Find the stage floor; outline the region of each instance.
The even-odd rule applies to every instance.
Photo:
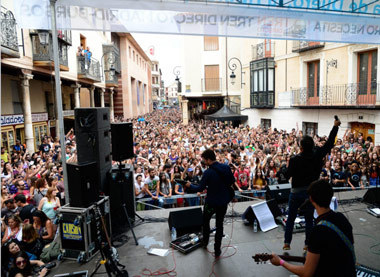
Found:
[[[169,249],[170,235],[167,221],[163,222],[140,223],[136,221],[137,225],[134,230],[140,244],[136,246],[131,231],[126,234],[129,238],[128,242],[118,248],[119,255],[130,276],[144,276],[143,272],[145,268],[153,272],[162,269],[171,270],[175,269],[177,276],[208,276],[214,271],[219,276],[252,276],[265,277],[290,276],[291,274],[282,267],[275,267],[269,264],[256,264],[252,258],[255,253],[269,252],[282,253],[284,230],[281,225],[274,229],[265,233],[261,232],[254,233],[251,226],[245,226],[240,217],[226,217],[224,228],[225,235],[221,244],[226,245],[231,241],[231,246],[235,247],[236,251],[231,248],[222,249],[223,256],[232,256],[221,259],[215,263],[212,255],[202,248],[197,249],[186,255],[174,250],[174,259],[171,251],[166,257],[153,256],[146,253],[150,247]],[[368,214],[366,210],[367,205],[357,202],[343,204],[338,206],[338,211],[342,212],[347,216],[353,227],[357,262],[373,268],[380,270],[380,219]],[[88,263],[81,265],[71,260],[64,260],[57,263],[57,267],[53,269],[49,276],[83,270],[89,270],[89,275],[95,267],[100,255],[99,253]],[[287,252],[291,255],[298,256],[302,255],[302,250],[304,243],[304,233],[294,233],[291,250]],[[141,217],[167,219],[171,209],[162,210],[144,211],[138,213]],[[362,197],[366,190],[334,193],[339,200]],[[242,214],[248,206],[262,200],[236,203],[233,207],[234,213]],[[106,276],[105,269],[102,265],[97,276]],[[213,241],[210,237],[209,250],[213,252]],[[231,204],[226,214],[232,214]],[[213,219],[210,226],[214,226]]]

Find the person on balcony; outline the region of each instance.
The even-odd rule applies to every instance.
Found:
[[[85,67],[87,71],[89,70],[91,62],[92,52],[91,52],[89,47],[87,46],[83,53],[84,53],[85,59]]]

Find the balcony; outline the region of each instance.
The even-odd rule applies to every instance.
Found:
[[[339,108],[375,108],[380,106],[380,83],[373,82],[369,84],[365,83],[348,84],[340,85],[333,85],[321,87],[316,97],[315,89],[309,89],[305,87],[292,90],[292,106],[297,107],[314,108],[312,107],[325,108],[332,108],[330,107]]]
[[[201,79],[202,92],[221,92],[222,90],[222,78],[204,78],[206,79]]]
[[[251,93],[250,98],[251,96],[250,102],[251,100],[251,108],[273,108],[274,106],[274,92],[262,92],[258,93]]]
[[[103,44],[103,73],[104,71],[105,81],[106,87],[117,87],[118,85],[118,76],[121,72],[120,53],[119,49],[113,44]],[[110,70],[112,67],[114,70],[114,75]]]
[[[1,33],[0,38],[1,36],[1,56],[5,58],[19,58],[20,56],[18,46],[18,42],[16,22],[12,12],[2,7],[1,8]]]
[[[252,60],[258,60],[260,59],[274,57],[274,42],[272,42],[269,40],[265,41],[265,42],[254,45],[251,46],[252,50]]]
[[[324,47],[325,44],[321,42],[303,41],[293,41],[293,43],[292,52],[297,53]]]
[[[99,61],[94,58],[87,59],[85,56],[78,56],[77,59],[77,72],[78,78],[83,79],[85,79],[97,82],[101,82],[100,65]]]
[[[32,51],[33,55],[33,66],[46,67],[52,68],[54,67],[53,44],[51,35],[49,35],[49,43],[46,45],[41,44],[39,37],[37,32],[31,32]],[[60,40],[58,42],[59,52],[59,56],[60,70],[65,71],[69,71],[68,62],[68,44]]]

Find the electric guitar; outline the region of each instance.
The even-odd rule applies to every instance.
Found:
[[[256,263],[264,263],[272,258],[274,256],[271,254],[264,253],[255,254],[255,255],[251,257],[254,259]],[[305,263],[306,258],[301,256],[295,256],[279,255],[279,257],[285,261],[294,262]]]
[[[103,244],[100,240],[100,250],[104,252],[105,260],[105,264],[107,271],[108,273],[109,271],[113,273],[118,277],[128,277],[128,273],[125,269],[124,271],[125,266],[119,263],[119,256],[117,251],[115,247],[112,246],[108,233],[106,225],[104,221],[104,218],[100,209],[98,205],[95,204],[94,207],[95,215],[100,218],[101,223],[102,227],[102,231],[103,231],[107,241],[107,244]],[[121,267],[122,269],[118,268]]]

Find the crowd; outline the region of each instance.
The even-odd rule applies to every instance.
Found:
[[[185,186],[185,182],[198,183],[207,167],[201,161],[201,155],[204,150],[211,149],[215,152],[217,161],[229,166],[235,178],[235,189],[240,192],[265,190],[268,185],[287,183],[286,172],[290,158],[300,152],[300,142],[304,133],[297,126],[289,132],[274,128],[265,129],[260,126],[255,127],[241,125],[237,127],[220,122],[202,121],[192,121],[187,125],[182,125],[179,109],[163,109],[131,120],[133,124],[135,157],[127,162],[133,164],[134,171],[136,200],[148,198],[146,203],[163,207],[200,205],[200,199],[191,187]],[[5,148],[1,149],[2,246],[6,249],[2,257],[2,265],[7,271],[12,268],[17,272],[19,258],[26,253],[29,261],[39,261],[43,246],[53,241],[57,227],[54,223],[57,210],[64,202],[64,191],[61,159],[64,154],[67,162],[76,161],[76,147],[74,131],[70,130],[66,137],[66,148],[63,154],[58,140],[45,136],[37,152],[30,154],[18,140],[9,154]],[[380,145],[375,146],[370,137],[364,139],[363,134],[347,131],[342,137],[338,137],[332,150],[325,158],[325,164],[320,176],[335,187],[346,187],[355,188],[379,185],[380,169]],[[313,139],[317,146],[323,145],[328,137],[315,135]],[[142,201],[136,205],[138,210],[151,208]],[[185,194],[193,194],[194,198],[180,197]],[[259,192],[254,196],[263,197]],[[114,121],[123,121],[119,117]]]
[[[200,121],[193,121],[187,126],[180,124],[180,115],[178,110],[174,109],[155,112],[141,119],[133,119],[135,157],[132,161],[134,166],[136,182],[136,199],[150,198],[152,203],[161,207],[165,205],[172,206],[194,205],[199,204],[199,200],[187,198],[183,199],[169,199],[173,195],[181,195],[194,192],[184,186],[182,180],[198,183],[206,168],[201,161],[201,153],[206,149],[211,149],[215,151],[218,162],[229,165],[236,179],[235,186],[239,192],[254,190],[264,190],[269,185],[289,183],[285,174],[290,158],[300,152],[300,142],[304,133],[296,127],[289,132],[275,128],[266,130],[260,126],[256,127],[244,126],[234,127],[220,122]],[[350,132],[348,129],[342,137],[338,137],[332,150],[325,158],[325,164],[321,173],[321,178],[325,179],[335,187],[347,187],[354,188],[379,185],[380,167],[379,161],[380,145],[375,146],[370,136],[365,139],[361,133]],[[327,140],[327,136],[314,135],[315,146],[322,146]],[[138,209],[143,209],[142,205],[138,205]]]

